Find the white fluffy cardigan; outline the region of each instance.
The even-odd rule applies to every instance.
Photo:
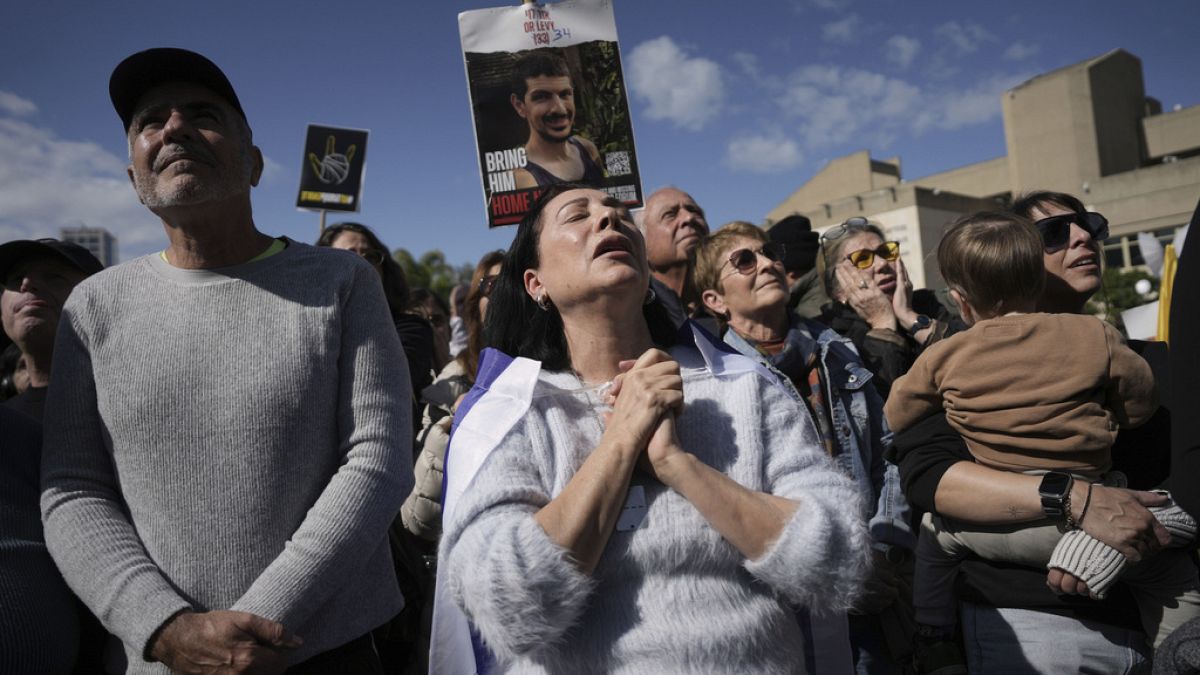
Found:
[[[744,486],[798,501],[799,507],[780,536],[760,559],[748,560],[722,537],[685,498],[637,471],[631,483],[644,488],[648,512],[640,529],[614,532],[593,574],[586,576],[563,549],[551,542],[532,516],[561,491],[601,438],[600,399],[571,373],[542,373],[529,411],[488,458],[461,499],[443,534],[441,559],[448,568],[449,589],[498,661],[501,671],[516,673],[791,673],[804,671],[804,640],[793,608],[844,612],[868,576],[868,541],[855,488],[822,452],[810,415],[772,381],[755,373],[716,378],[693,348],[677,348],[672,352],[684,371],[685,408],[676,425],[683,448]]]

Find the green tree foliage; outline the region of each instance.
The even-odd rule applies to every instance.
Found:
[[[1121,330],[1126,330],[1119,314],[1123,311],[1152,302],[1158,298],[1160,280],[1153,277],[1144,269],[1123,270],[1108,268],[1103,271],[1102,288],[1087,304],[1085,311],[1104,318]],[[1135,284],[1143,278],[1151,282],[1151,291],[1143,296],[1136,291]]]
[[[615,42],[598,41],[582,44],[580,49],[583,65],[583,79],[577,86],[589,94],[577,97],[576,127],[578,132],[594,142],[601,154],[632,148],[633,144],[625,106],[621,105],[623,94],[623,83],[619,77],[617,48]]]
[[[394,251],[393,256],[397,263],[403,268],[410,288],[426,287],[448,302],[450,291],[455,285],[469,283],[474,267],[470,262],[455,266],[446,262],[445,255],[439,250],[428,251],[417,258],[404,248],[399,248]]]

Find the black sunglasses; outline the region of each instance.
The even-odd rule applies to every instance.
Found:
[[[1035,224],[1042,236],[1045,250],[1053,252],[1066,247],[1070,241],[1070,224],[1075,224],[1087,231],[1093,240],[1099,242],[1108,238],[1109,234],[1108,221],[1103,215],[1095,212],[1071,213],[1052,216],[1038,220]]]
[[[755,250],[744,248],[733,251],[728,257],[728,262],[739,274],[748,275],[757,267],[757,256],[761,255],[772,262],[779,262],[783,260],[785,253],[785,245],[778,242],[770,242]]]
[[[386,257],[385,253],[375,250],[369,250],[358,253],[361,257],[373,265],[378,266],[382,265]]]
[[[489,275],[482,278],[479,285],[479,293],[481,297],[488,297],[495,287],[499,275]]]

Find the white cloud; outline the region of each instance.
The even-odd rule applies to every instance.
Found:
[[[669,120],[679,127],[693,131],[701,129],[718,114],[723,104],[724,87],[721,69],[715,61],[701,57],[690,57],[667,35],[639,44],[629,53],[629,70],[631,89],[635,97],[647,104],[646,114],[650,119]]]
[[[965,90],[946,90],[935,93],[932,98],[930,106],[925,110],[931,115],[915,118],[912,127],[914,131],[919,132],[930,126],[945,130],[952,130],[985,122],[999,115],[1001,108],[1001,97],[1003,92],[1028,79],[1031,74],[1015,74],[1011,75],[1000,75],[984,78]]]
[[[165,235],[157,218],[138,202],[125,171],[127,161],[92,142],[61,139],[51,130],[9,117],[0,117],[0,240],[59,236],[59,228],[83,225],[104,227],[118,237],[122,259],[150,251],[165,242]]]
[[[822,25],[822,38],[827,42],[838,44],[852,44],[860,36],[861,18],[856,14],[851,14],[840,20]]]
[[[790,4],[795,12],[800,13],[811,6],[821,10],[831,11],[844,9],[852,4],[853,0],[791,0]]]
[[[894,35],[885,42],[884,49],[884,55],[887,60],[902,69],[909,69],[920,49],[920,43],[918,39],[902,35]]]
[[[801,119],[800,127],[806,147],[823,147],[847,142],[855,137],[870,133],[870,127],[886,123],[897,124],[918,107],[920,89],[902,80],[863,70],[832,65],[813,65],[799,69],[792,74],[779,101],[785,112]]]
[[[14,116],[26,116],[31,115],[37,112],[37,107],[33,102],[23,98],[13,93],[2,90],[0,90],[0,110]]]
[[[956,21],[950,21],[937,26],[934,30],[935,35],[949,43],[961,54],[972,53],[978,50],[983,43],[996,41],[996,37],[986,29],[974,22],[960,23]]]
[[[1003,54],[1004,59],[1012,61],[1017,61],[1029,58],[1037,54],[1040,50],[1039,45],[1032,45],[1018,42],[1011,45]]]
[[[754,53],[738,51],[733,53],[730,58],[739,68],[743,74],[753,79],[758,79],[760,72],[758,57]]]
[[[989,121],[999,116],[1001,109],[1000,97],[1005,90],[1028,78],[1028,74],[1003,74],[982,78],[963,88],[943,86],[921,86],[909,81],[866,70],[827,64],[802,67],[791,73],[781,88],[775,91],[777,104],[784,115],[796,119],[802,151],[822,150],[849,143],[863,147],[870,146],[885,147],[900,135],[917,135],[933,129],[952,130]]]
[[[732,169],[760,173],[773,173],[797,167],[802,162],[802,154],[797,144],[781,134],[775,133],[767,135],[751,135],[738,137],[730,141],[727,147],[726,162]]]

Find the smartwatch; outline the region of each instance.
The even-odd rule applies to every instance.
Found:
[[[932,320],[926,315],[922,314],[918,314],[915,319],[914,323],[909,327],[908,331],[910,335],[915,335],[916,332],[927,328],[932,324]]]
[[[1068,515],[1070,507],[1070,493],[1073,483],[1073,477],[1069,474],[1061,472],[1052,471],[1044,474],[1038,490],[1041,501],[1043,513],[1048,517],[1058,519],[1064,518]]]

